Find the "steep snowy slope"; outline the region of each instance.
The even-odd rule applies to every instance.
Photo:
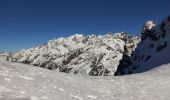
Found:
[[[4,62],[0,62],[0,100],[169,100],[170,88],[170,64],[164,65],[148,72],[126,76],[114,77],[98,77],[82,76],[62,73],[36,67],[16,63]]]
[[[16,53],[11,57],[12,61],[17,62],[23,63],[50,69],[68,73],[97,76],[104,75],[104,76],[109,75],[114,75],[115,71],[116,71],[123,54],[130,56],[131,52],[136,48],[136,44],[140,41],[140,38],[136,36],[132,36],[127,34],[128,33],[118,33],[114,34],[110,33],[102,36],[97,36],[93,35],[89,36],[85,36],[77,34],[67,38],[62,38],[51,40],[48,43],[38,47],[25,50],[22,50],[17,53]]]
[[[157,24],[153,21],[150,21],[146,22],[142,31],[141,41],[138,45],[135,51],[132,53],[131,60],[132,65],[131,66],[127,68],[127,67],[123,69],[124,68],[119,68],[119,72],[122,73],[130,73],[143,72],[149,70],[153,68],[170,62],[170,53],[169,55],[170,49],[170,16],[168,16],[160,23],[162,24],[156,25]]]

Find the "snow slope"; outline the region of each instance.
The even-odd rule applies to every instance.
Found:
[[[53,71],[32,66],[21,64],[8,62],[4,62],[0,61],[0,100],[169,100],[170,88],[170,64],[163,65],[152,70],[144,73],[125,76],[109,77],[94,77],[62,73]]]
[[[130,59],[132,64],[128,67],[122,68],[120,71],[124,73],[139,73],[144,72],[150,70],[155,67],[160,66],[162,65],[170,62],[170,57],[169,53],[170,49],[170,16],[168,16],[160,23],[162,24],[155,25],[157,24],[153,21],[148,21],[146,22],[142,31],[141,41],[137,46],[137,47],[133,53],[132,54],[131,59]]]
[[[126,33],[121,32],[123,33],[119,33],[113,34],[112,33],[104,35],[97,36],[95,35],[85,36],[78,34],[65,38],[60,38],[51,40],[46,44],[39,46],[35,48],[31,48],[26,50],[22,50],[16,53],[10,57],[7,56],[8,58],[12,59],[13,62],[18,62],[28,64],[45,68],[62,72],[78,74],[85,75],[97,76],[101,76],[114,75],[114,74],[117,69],[118,64],[119,66],[119,62],[122,58],[122,55],[125,53],[130,56],[131,52],[136,48],[136,44],[139,42],[140,38],[136,36],[129,35]],[[2,55],[2,60],[3,60],[7,57]],[[127,47],[127,49],[126,50],[123,48]],[[1,58],[1,54],[0,57]]]

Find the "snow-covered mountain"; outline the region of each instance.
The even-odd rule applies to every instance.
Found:
[[[104,75],[114,75],[114,74],[117,69],[118,64],[119,66],[119,62],[124,54],[130,56],[131,52],[136,48],[136,44],[140,41],[140,38],[136,36],[128,35],[127,33],[121,32],[123,33],[117,33],[113,34],[111,33],[104,35],[99,36],[93,35],[89,36],[85,36],[78,34],[71,36],[67,38],[61,38],[50,40],[48,43],[38,47],[25,50],[22,50],[14,54],[10,58],[7,54],[2,57],[3,60],[7,58],[14,62],[18,62],[28,64],[45,68],[53,70],[61,71],[62,72],[78,74],[97,76]]]
[[[90,35],[92,36],[85,36],[77,34],[67,38],[60,38],[51,40],[46,44],[33,48],[22,50],[16,53],[8,53],[4,52],[0,53],[0,100],[114,100],[169,100],[170,88],[170,57],[169,53],[170,49],[170,16],[164,19],[158,26],[154,21],[147,21],[144,26],[142,32],[141,37],[128,35],[127,33],[108,34],[100,36]],[[112,77],[96,77],[84,76],[87,75],[98,76],[130,74],[131,73],[139,73],[136,74]],[[68,75],[60,72],[73,73]],[[24,63],[30,65],[19,64]],[[75,74],[82,74],[80,75],[73,75]]]
[[[119,74],[132,73],[137,73],[146,71],[158,66],[162,65],[170,62],[170,54],[169,56],[170,48],[170,16],[169,16],[164,19],[163,20],[160,24],[156,25],[157,24],[153,21],[147,21],[144,26],[142,32],[141,38],[141,42],[137,45],[137,47],[133,53],[130,59],[131,61],[131,65],[128,67],[119,67]]]
[[[14,54],[8,53],[0,53],[0,60],[4,60],[28,64],[45,68],[62,72],[78,74],[96,76],[119,75],[139,72],[143,72],[148,70],[166,63],[170,63],[170,57],[168,54],[170,50],[169,41],[170,43],[170,15],[161,22],[161,24],[156,25],[155,21],[147,21],[144,25],[141,35],[141,37],[130,35],[124,32],[120,33],[114,33],[116,34],[108,33],[110,34],[96,36],[96,35],[85,36],[78,34],[65,38],[60,38],[51,40],[45,44],[37,47],[24,50],[22,50]]]

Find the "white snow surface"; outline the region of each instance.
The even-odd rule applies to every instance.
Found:
[[[129,75],[125,76],[109,77],[94,77],[78,75],[62,73],[48,70],[33,66],[15,63],[0,61],[0,100],[169,100],[170,88],[170,64],[166,64],[144,73]]]

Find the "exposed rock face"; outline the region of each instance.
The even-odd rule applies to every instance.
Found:
[[[118,68],[119,70],[119,75],[120,73],[123,74],[134,73],[143,72],[149,70],[153,68],[170,62],[170,57],[169,53],[170,49],[169,42],[170,44],[170,24],[169,17],[166,17],[159,25],[155,26],[155,23],[151,21],[148,21],[144,26],[144,28],[142,32],[141,41],[138,45],[134,52],[133,51],[131,58],[130,56],[130,60],[132,64],[127,67],[127,66],[123,68]]]
[[[150,37],[154,36],[153,35],[153,32],[156,25],[157,24],[153,21],[147,21],[144,25],[143,27],[141,39],[144,40],[149,36]]]
[[[144,32],[149,31],[155,27],[156,25],[155,21],[149,21],[145,22],[145,23],[143,27],[142,33],[146,33]]]
[[[136,36],[132,36],[127,34],[128,33],[118,33],[114,34],[110,33],[102,36],[97,36],[93,35],[89,36],[85,36],[77,34],[67,38],[62,38],[51,40],[48,43],[38,47],[25,50],[21,50],[20,52],[16,53],[12,56],[12,61],[17,62],[29,64],[49,69],[68,73],[80,74],[84,75],[101,76],[114,75],[120,60],[121,60],[123,55],[126,54],[130,56],[131,52],[136,48],[136,44],[139,42],[140,38]]]
[[[130,57],[132,53],[135,49],[137,46],[137,44],[140,40],[140,38],[135,38],[137,39],[132,39],[132,41],[128,42],[125,43],[124,48],[124,53],[128,56]]]
[[[123,70],[126,68],[131,65],[130,57],[131,57],[132,52],[136,49],[137,45],[140,41],[140,37],[131,37],[131,39],[128,39],[128,42],[127,40],[124,46],[124,52],[122,58],[119,62],[119,63],[116,73],[115,71],[115,75],[122,75],[126,74]],[[130,73],[132,72],[127,72]]]
[[[128,73],[124,72],[124,69],[128,69],[126,68],[131,65],[130,57],[128,55],[124,54],[122,58],[123,59],[121,59],[116,72],[115,71],[115,76],[122,75],[129,74],[132,72],[129,71]]]

